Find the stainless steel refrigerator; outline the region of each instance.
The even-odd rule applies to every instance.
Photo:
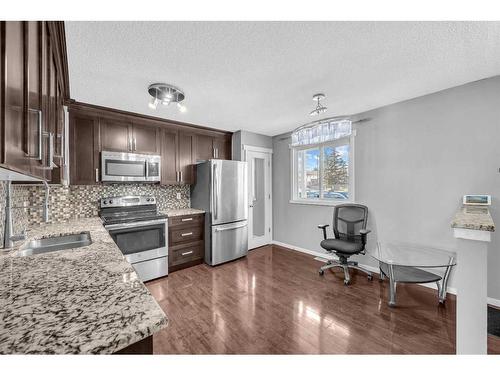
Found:
[[[205,262],[210,265],[216,265],[245,256],[248,252],[248,230],[247,225],[248,209],[247,178],[247,167],[246,162],[222,160],[209,160],[196,165],[196,183],[191,186],[191,207],[205,210]]]

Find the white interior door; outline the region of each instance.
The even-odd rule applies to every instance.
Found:
[[[248,247],[251,249],[268,244],[272,242],[272,209],[271,160],[272,150],[245,146],[245,158],[247,162],[248,180],[248,203],[249,207],[248,214]]]

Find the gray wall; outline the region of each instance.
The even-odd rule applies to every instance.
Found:
[[[370,120],[359,124],[355,141],[355,184],[356,201],[367,205],[370,210],[368,227],[373,231],[370,235],[369,246],[373,246],[376,240],[396,240],[430,245],[447,249],[456,249],[457,244],[450,227],[450,221],[461,202],[463,194],[492,194],[491,212],[495,222],[500,226],[500,174],[497,170],[500,166],[500,75],[492,78],[472,83],[359,114],[356,118],[369,118]],[[290,154],[289,147],[290,139],[285,135],[273,137],[274,152],[273,157],[273,212],[274,240],[321,252],[319,245],[321,235],[315,224],[331,222],[332,207],[290,204]],[[488,296],[500,300],[500,234],[495,234],[489,247],[488,272]],[[361,259],[362,263],[376,265],[366,256]]]
[[[273,149],[273,141],[272,137],[250,132],[241,130],[234,133],[232,139],[232,150],[233,160],[243,160],[243,155],[242,146],[247,145]]]

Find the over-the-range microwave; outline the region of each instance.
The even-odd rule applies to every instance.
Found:
[[[101,154],[101,181],[106,182],[160,182],[161,176],[161,159],[160,155],[153,155],[130,153],[102,151]]]

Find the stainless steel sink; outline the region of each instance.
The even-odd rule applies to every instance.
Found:
[[[90,245],[92,242],[89,232],[82,232],[84,233],[76,234],[64,235],[57,237],[53,237],[36,240],[33,240],[21,247],[15,255],[20,257],[41,254],[62,250],[73,249]]]

